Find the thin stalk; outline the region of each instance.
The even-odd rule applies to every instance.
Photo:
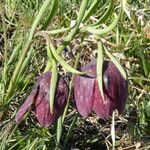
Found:
[[[59,146],[62,132],[62,116],[60,116],[57,122],[57,139],[56,137],[57,141],[56,149],[59,149]]]
[[[74,76],[75,75],[73,75],[70,82],[69,87],[69,92],[67,100],[67,103],[65,107],[62,119],[62,124],[64,122],[65,116],[66,116],[69,104],[69,102],[71,95],[72,87]],[[79,60],[80,56],[81,53],[78,53],[76,58],[74,68],[76,68]]]

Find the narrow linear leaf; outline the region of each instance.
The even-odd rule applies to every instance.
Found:
[[[99,14],[104,10],[105,10],[106,6],[107,8],[109,4],[109,0],[104,3],[102,1],[100,4],[100,8],[96,11],[97,16]]]
[[[78,28],[83,18],[87,7],[89,2],[89,0],[82,0],[80,7],[79,13],[77,19],[77,26]]]
[[[105,52],[112,61],[116,66],[124,78],[127,80],[127,75],[125,71],[121,65],[113,55],[105,48],[104,47],[105,51]]]
[[[44,72],[46,72],[50,70],[51,70],[51,68],[52,66],[50,61],[48,61],[45,68]]]
[[[99,0],[94,0],[94,1],[91,5],[89,9],[85,12],[85,15],[82,22],[85,23],[88,19],[93,13],[96,9],[98,6],[100,2]]]
[[[44,72],[45,72],[49,71],[52,67],[51,59],[52,60],[53,59],[52,54],[49,47],[50,37],[45,33],[47,32],[39,31],[35,34],[35,37],[39,36],[43,36],[45,39],[47,43],[47,51],[48,61],[45,68]]]
[[[42,150],[46,150],[47,149],[45,144],[44,146],[43,144],[43,146]]]
[[[13,149],[23,141],[29,136],[27,135],[21,139],[16,143],[7,150],[12,150]]]
[[[33,74],[29,75],[28,76],[25,80],[25,75],[27,74],[23,75],[22,79],[21,80],[24,81],[24,85],[20,92],[22,94],[26,88],[27,88],[29,84],[32,80],[34,77],[34,75]],[[21,82],[22,81],[20,81],[20,82]]]
[[[36,145],[37,141],[38,143],[39,138],[38,137],[34,140],[33,141],[28,149],[29,150],[33,150],[35,145]]]
[[[73,28],[63,28],[61,29],[56,29],[48,31],[42,31],[40,32],[45,32],[45,33],[53,35],[57,34],[71,30]]]
[[[46,39],[47,43],[47,54],[49,62],[50,63],[53,58],[53,56],[50,50],[49,43],[48,39]]]
[[[97,69],[97,77],[99,89],[101,93],[103,100],[104,100],[103,84],[103,61],[104,63],[103,56],[103,47],[102,42],[98,42],[98,51],[97,49],[98,53],[97,62],[96,68],[97,67],[96,71]]]
[[[27,56],[24,61],[22,65],[18,74],[18,76],[15,83],[14,82],[14,86],[19,84],[22,79],[23,81],[23,79],[25,75],[25,73],[24,73],[30,62],[33,55],[34,50],[32,46],[30,50],[27,55]]]
[[[44,72],[46,72],[52,69],[52,64],[51,61],[53,58],[52,58],[52,54],[49,47],[49,43],[48,43],[48,40],[46,39],[47,42],[47,56],[48,56],[48,62],[47,62]],[[46,37],[45,37],[46,38]]]
[[[142,77],[130,77],[127,79],[132,80],[140,80],[148,82],[150,82],[150,79]]]
[[[72,91],[71,93],[73,86],[73,84],[74,74],[71,78],[71,80],[69,84],[69,93],[67,99],[67,104],[66,104],[62,118],[62,122],[63,124],[68,110],[69,103],[71,96]],[[79,61],[80,56],[82,52],[81,50],[81,52],[77,54],[74,66],[74,68],[77,68],[77,65]]]
[[[98,26],[106,20],[108,19],[108,18],[111,14],[113,6],[113,2],[112,4],[113,0],[110,0],[109,5],[106,11],[102,16],[97,22],[92,25],[95,27],[97,27]]]
[[[26,68],[28,66],[33,55],[34,50],[33,46],[32,46],[29,51],[27,55],[27,56],[22,64],[21,68],[20,69],[20,73],[19,71],[18,78],[20,75]]]
[[[144,72],[146,77],[148,77],[150,70],[149,72],[148,66],[149,64],[146,60],[144,56],[142,57],[142,61]]]

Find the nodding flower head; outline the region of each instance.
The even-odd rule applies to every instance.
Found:
[[[15,119],[18,124],[23,118],[27,111],[29,111],[32,105],[34,105],[34,111],[38,121],[43,127],[47,127],[51,125],[56,121],[63,111],[63,109],[66,103],[66,100],[68,92],[67,84],[63,78],[60,78],[58,81],[58,85],[56,91],[53,114],[50,112],[49,97],[49,92],[51,77],[51,73],[49,72],[47,72],[40,76],[36,84],[29,95],[26,100],[23,104],[19,109],[16,115],[16,117]]]
[[[76,106],[78,111],[82,116],[86,117],[93,113],[94,112],[103,119],[108,119],[108,117],[112,114],[113,110],[117,109],[119,113],[123,113],[128,93],[128,84],[127,80],[125,80],[115,65],[110,61],[106,61],[104,62],[103,71],[103,84],[104,100],[102,97],[100,92],[96,75],[96,60],[94,60],[89,63],[88,64],[81,67],[81,71],[86,72],[91,72],[91,74],[83,75],[75,75],[74,82],[74,93]]]

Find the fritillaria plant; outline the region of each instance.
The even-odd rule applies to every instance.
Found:
[[[62,113],[64,107],[66,103],[66,98],[68,94],[67,86],[63,78],[58,76],[58,71],[57,64],[59,64],[68,71],[72,73],[76,74],[74,81],[74,92],[77,109],[81,115],[85,117],[91,114],[93,110],[97,114],[104,119],[108,118],[114,109],[117,109],[120,113],[124,110],[125,103],[127,96],[127,83],[126,78],[123,78],[121,69],[118,70],[118,65],[116,68],[116,61],[104,61],[104,67],[97,68],[95,60],[82,67],[80,72],[68,64],[60,55],[63,50],[72,42],[77,34],[81,35],[83,42],[85,36],[96,35],[96,40],[99,41],[101,40],[101,36],[106,34],[115,28],[118,23],[120,17],[122,12],[122,6],[119,10],[119,15],[116,16],[111,24],[105,28],[101,28],[101,24],[105,22],[112,13],[113,4],[113,0],[108,0],[109,4],[105,12],[96,22],[92,24],[91,17],[96,11],[100,12],[99,7],[101,3],[99,0],[93,0],[91,4],[89,0],[82,0],[76,21],[76,24],[72,27],[65,28],[48,31],[45,30],[54,16],[55,13],[59,5],[58,6],[59,0],[45,0],[36,17],[33,23],[29,34],[24,43],[21,55],[16,66],[11,79],[9,83],[5,99],[6,100],[10,99],[13,94],[16,84],[18,80],[21,75],[22,65],[25,62],[27,54],[29,54],[31,45],[35,37],[39,36],[43,36],[47,42],[47,46],[48,62],[45,70],[51,71],[45,73],[39,77],[39,79],[24,103],[19,109],[16,116],[16,122],[19,123],[23,118],[26,113],[32,106],[38,121],[43,127],[47,127],[55,122]],[[53,34],[57,34],[69,31],[68,35],[64,39],[61,45],[56,48],[53,44]],[[62,120],[58,121],[57,140],[58,146],[60,140],[62,128]],[[39,24],[44,20],[47,10],[51,10],[47,18],[43,24],[41,28],[40,28]],[[100,53],[101,59],[98,58],[98,60],[103,60],[103,55]],[[102,72],[99,79],[97,72]],[[103,62],[100,62],[101,66],[102,66]],[[83,25],[81,28],[81,22]],[[104,76],[104,82],[102,77]]]

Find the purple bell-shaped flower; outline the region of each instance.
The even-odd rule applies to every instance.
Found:
[[[23,104],[19,109],[16,115],[16,117],[15,119],[18,124],[23,118],[26,113],[30,109],[33,104],[34,106],[34,108],[35,114],[39,123],[44,127],[47,127],[53,124],[63,112],[63,109],[66,103],[66,100],[68,92],[68,88],[66,83],[64,79],[62,78],[61,77],[58,81],[58,85],[56,91],[55,99],[54,104],[53,114],[52,115],[50,111],[49,98],[49,90],[50,86],[51,74],[50,72],[47,72],[40,76],[35,86],[26,100]]]
[[[106,119],[112,114],[113,110],[117,109],[119,113],[123,113],[128,93],[128,84],[127,80],[125,80],[115,65],[110,61],[106,61],[104,62],[103,71],[104,81],[103,79],[103,84],[104,100],[102,97],[100,92],[96,75],[96,60],[94,60],[89,63],[88,64],[81,67],[81,71],[86,72],[90,72],[89,74],[85,75],[75,75],[74,82],[74,93],[76,106],[78,111],[82,116],[86,117],[93,113],[94,112],[103,119]]]

